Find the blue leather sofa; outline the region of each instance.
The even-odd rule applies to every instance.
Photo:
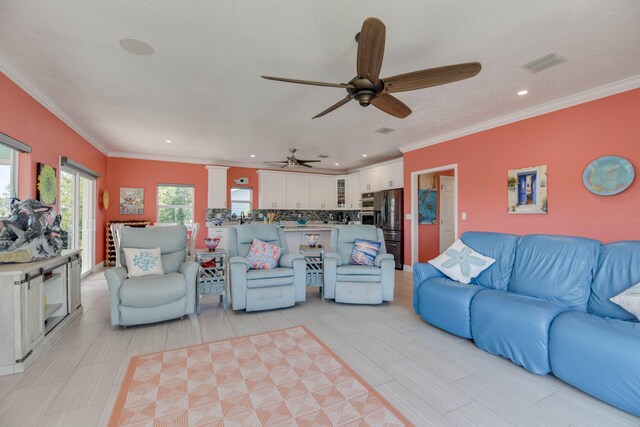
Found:
[[[640,417],[640,365],[637,361],[640,353],[640,324],[634,316],[608,300],[640,280],[640,240],[605,244],[587,238],[546,235],[515,236],[507,234],[480,232],[467,232],[461,236],[463,242],[480,253],[496,259],[495,263],[467,285],[449,279],[431,265],[419,263],[414,266],[414,310],[429,323],[458,336],[473,339],[478,347],[488,352],[505,357],[533,373],[542,375],[550,373],[585,392]]]

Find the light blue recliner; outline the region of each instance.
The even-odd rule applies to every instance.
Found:
[[[228,239],[228,246],[232,310],[259,311],[293,306],[297,302],[305,301],[306,295],[306,263],[302,254],[288,254],[288,247],[284,233],[280,227],[270,224],[243,224],[229,230]],[[251,269],[246,257],[253,242],[254,238],[280,247],[282,251],[278,267],[271,269]]]
[[[164,275],[159,275],[128,278],[126,267],[117,267],[106,270],[105,275],[109,289],[112,325],[120,325],[125,326],[152,323],[177,318],[193,313],[195,308],[195,297],[198,263],[186,261],[187,232],[185,226],[168,226],[166,227],[149,227],[145,228],[123,227],[121,234],[120,248],[160,248]],[[125,260],[123,250],[120,257]]]
[[[393,255],[387,254],[382,230],[372,225],[350,225],[346,226],[338,226],[331,231],[330,249],[324,258],[324,297],[342,303],[367,304],[380,304],[384,301],[393,301],[394,295],[394,283],[395,263]],[[360,239],[381,242],[380,250],[373,266],[350,265],[349,262],[353,248],[356,239]]]

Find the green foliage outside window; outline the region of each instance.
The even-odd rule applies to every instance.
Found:
[[[194,186],[160,185],[157,187],[158,195],[158,223],[171,223],[189,226],[193,225],[194,193]]]

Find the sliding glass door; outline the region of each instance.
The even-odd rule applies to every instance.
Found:
[[[67,232],[63,244],[64,249],[82,249],[82,274],[85,275],[91,272],[95,262],[95,213],[96,199],[95,194],[96,182],[95,178],[87,176],[75,170],[62,167],[60,177],[60,212],[62,216],[61,228]]]

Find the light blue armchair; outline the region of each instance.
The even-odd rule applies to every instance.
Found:
[[[305,301],[306,295],[306,264],[302,254],[289,254],[286,240],[283,230],[276,225],[268,224],[243,224],[230,230],[228,236],[228,249],[230,260],[230,281],[232,309],[237,310],[256,311],[274,309],[292,306],[297,302]],[[246,258],[254,238],[281,247],[282,253],[278,267],[273,269],[251,269]]]
[[[120,325],[125,326],[152,323],[181,317],[194,312],[196,284],[198,272],[198,264],[194,262],[185,262],[186,258],[187,232],[185,226],[168,226],[166,227],[149,227],[145,228],[123,227],[121,233],[120,248],[160,248],[163,267],[165,274],[161,276],[147,276],[128,278],[126,267],[117,267],[106,270],[105,275],[109,289],[112,325]],[[120,251],[122,264],[126,265],[123,251]]]
[[[394,295],[394,280],[395,264],[393,255],[387,254],[382,230],[370,225],[349,225],[335,227],[331,232],[330,248],[324,259],[324,297],[343,303],[368,304],[380,304],[384,301],[393,301]],[[375,260],[375,266],[348,265],[356,238],[360,239],[381,242],[380,251]]]

